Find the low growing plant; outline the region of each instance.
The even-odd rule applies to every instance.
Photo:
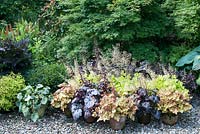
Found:
[[[60,86],[57,86],[61,88],[59,89],[53,94],[53,98],[51,104],[53,107],[57,108],[61,108],[62,111],[68,110],[66,109],[70,106],[69,105],[71,102],[75,94],[76,90],[76,88],[75,88],[69,84],[63,83],[59,85]]]
[[[71,107],[70,107],[72,114],[74,120],[77,120],[81,118],[82,117],[84,117],[85,120],[87,120],[94,117],[92,115],[96,107],[98,106],[100,97],[100,93],[97,89],[90,87],[86,85],[81,87],[80,88],[75,94],[74,98],[71,103]]]
[[[118,121],[119,121],[120,117],[124,116],[128,116],[129,118],[133,120],[135,119],[135,115],[137,108],[137,107],[134,101],[134,97],[132,96],[128,96],[130,97],[123,96],[119,97],[114,94],[115,93],[109,93],[111,94],[106,94],[101,98],[99,106],[95,109],[94,116],[99,117],[98,121],[104,120],[102,121],[111,120],[109,119],[113,118]]]
[[[39,84],[35,86],[30,86],[30,85],[26,87],[19,93],[18,92],[17,99],[18,99],[17,103],[16,103],[19,108],[19,112],[22,112],[25,117],[29,118],[33,121],[35,122],[44,115],[45,110],[47,106],[51,100],[50,88],[49,87],[45,87],[41,84]]]
[[[136,100],[138,109],[137,112],[137,116],[139,117],[145,114],[151,114],[154,118],[159,119],[160,119],[160,114],[161,114],[159,110],[158,111],[157,106],[160,100],[160,98],[157,94],[156,96],[156,92],[148,93],[147,89],[142,88],[140,87],[137,91],[137,96]]]
[[[12,74],[0,77],[0,111],[9,111],[15,108],[15,103],[17,99],[17,95],[20,91],[22,89],[25,87],[25,81],[23,77],[19,74],[10,73]]]
[[[159,75],[158,77],[152,80],[149,84],[152,90],[153,89],[158,89],[157,95],[160,97],[160,101],[158,104],[158,109],[162,111],[162,113],[171,113],[175,114],[182,113],[191,109],[192,107],[190,103],[189,102],[191,98],[189,94],[189,90],[188,90],[184,87],[182,82],[177,79],[176,76],[164,75],[163,76]]]

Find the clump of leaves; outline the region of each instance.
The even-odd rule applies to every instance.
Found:
[[[182,81],[185,88],[191,90],[189,91],[194,92],[197,88],[198,86],[195,80],[196,80],[196,76],[191,72],[187,73],[183,71],[178,71],[176,74],[177,78],[181,81]]]
[[[19,112],[22,112],[25,117],[29,118],[33,121],[35,122],[36,121],[44,115],[45,110],[47,106],[51,100],[50,88],[49,87],[45,87],[41,84],[39,84],[34,87],[29,85],[29,86],[26,87],[18,93],[17,98],[18,99],[17,103],[16,103],[19,108]]]
[[[192,107],[190,103],[189,102],[191,98],[189,94],[189,90],[188,90],[184,87],[182,82],[177,79],[175,75],[174,76],[166,75],[162,75],[164,76],[159,75],[158,77],[152,80],[149,84],[151,88],[149,89],[158,89],[157,95],[160,97],[160,101],[158,104],[158,109],[162,111],[162,113],[173,113],[175,114],[182,113],[191,109]]]
[[[76,90],[77,89],[72,86],[68,84],[64,83],[61,84],[57,86],[61,88],[59,89],[53,94],[53,98],[51,104],[53,107],[57,108],[61,108],[62,111],[65,111],[68,107],[73,98],[76,91]]]
[[[76,91],[78,92],[76,92],[73,100],[72,100],[70,109],[72,113],[73,119],[76,120],[80,119],[83,116],[85,120],[92,118],[92,114],[94,110],[98,105],[100,97],[100,93],[97,89],[90,87],[86,86],[82,86],[81,88]]]
[[[123,72],[122,72],[120,76],[119,77],[115,77],[113,74],[110,79],[110,83],[113,88],[115,88],[116,92],[120,95],[127,95],[135,93],[137,89],[138,84],[139,85],[138,81],[139,77],[139,75],[134,75],[133,79],[130,75]]]
[[[140,87],[137,91],[137,96],[136,100],[138,109],[136,115],[139,117],[145,114],[151,114],[154,118],[159,119],[160,119],[161,112],[160,114],[160,112],[157,108],[157,104],[159,103],[160,99],[160,97],[156,95],[156,92],[154,92],[150,95],[147,90],[147,89],[142,88]]]
[[[31,60],[31,54],[28,49],[29,40],[28,39],[24,39],[17,42],[12,40],[7,40],[1,41],[0,39],[0,70],[3,71],[18,71],[23,68],[30,64]]]
[[[23,77],[19,74],[10,73],[12,74],[0,77],[0,112],[1,110],[5,111],[9,111],[15,108],[15,103],[17,99],[17,95],[20,91],[22,89],[25,87],[25,81]]]
[[[111,94],[105,94],[101,100],[99,106],[95,109],[94,116],[99,117],[98,121],[104,120],[102,121],[111,120],[109,119],[113,118],[118,121],[119,121],[120,117],[124,116],[128,116],[129,118],[133,120],[135,119],[135,115],[137,108],[137,107],[134,101],[134,96],[128,96],[130,97],[122,96],[120,97],[115,95],[114,93],[109,93]]]

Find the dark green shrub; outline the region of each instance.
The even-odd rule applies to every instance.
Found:
[[[144,44],[140,43],[142,44],[135,44],[129,47],[129,52],[131,52],[134,59],[135,58],[137,60],[148,60],[150,62],[154,62],[159,61],[159,51],[158,53],[159,49],[157,47],[152,44],[148,43],[142,43]]]
[[[65,66],[62,64],[53,63],[51,64],[44,64],[39,66],[39,65],[34,68],[27,73],[26,77],[27,83],[31,85],[42,84],[50,87],[52,91],[53,92],[54,92],[58,84],[62,83],[65,79],[67,76],[67,74]]]
[[[188,46],[186,45],[182,45],[180,46],[170,46],[169,48],[169,52],[167,56],[166,56],[168,60],[167,61],[173,65],[175,65],[179,59],[190,51],[192,49]]]
[[[8,111],[15,108],[15,103],[17,99],[17,95],[19,91],[23,89],[25,86],[25,81],[23,77],[21,75],[12,73],[9,75],[0,77],[0,112],[1,110],[6,111]]]

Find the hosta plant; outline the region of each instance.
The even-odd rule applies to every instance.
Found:
[[[53,94],[53,98],[51,104],[52,106],[56,108],[60,108],[63,111],[67,110],[68,107],[70,103],[73,98],[76,91],[76,88],[75,88],[69,84],[65,83],[63,83],[59,85],[60,86],[57,86],[61,88],[59,89]]]
[[[17,103],[16,103],[19,108],[19,112],[22,112],[25,117],[29,118],[33,121],[35,122],[36,121],[44,115],[45,110],[51,99],[52,98],[50,93],[50,89],[49,87],[45,87],[41,84],[39,84],[35,86],[30,86],[30,85],[26,87],[19,93],[18,92],[17,99],[18,99]]]
[[[135,119],[135,115],[137,108],[137,107],[134,101],[135,96],[128,96],[130,97],[122,96],[120,97],[115,95],[115,93],[109,93],[111,94],[107,94],[102,97],[99,105],[95,110],[94,114],[92,115],[99,117],[98,121],[104,120],[102,121],[104,121],[112,119],[116,119],[114,120],[119,121],[122,116],[126,116],[133,120]]]
[[[158,89],[157,95],[160,97],[160,100],[158,104],[158,109],[161,110],[162,113],[170,113],[175,114],[182,113],[191,109],[192,107],[190,103],[189,102],[191,98],[189,94],[189,90],[188,90],[184,87],[182,82],[177,79],[176,76],[164,75],[163,76],[159,75],[156,79],[152,80],[149,84],[152,89]]]

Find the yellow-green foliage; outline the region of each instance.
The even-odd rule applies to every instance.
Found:
[[[25,87],[25,81],[23,77],[21,75],[12,73],[10,75],[4,76],[0,78],[0,110],[9,111],[9,110],[14,108],[15,106],[15,104],[17,97],[18,92]]]
[[[131,77],[130,75],[123,72],[122,72],[120,76],[119,77],[115,77],[113,74],[110,79],[111,85],[111,86],[115,88],[115,89],[119,95],[126,95],[135,93],[138,87],[142,86],[141,85],[140,81],[141,75],[137,73],[133,76],[135,77]]]
[[[164,75],[163,76],[159,75],[159,76],[151,81],[148,86],[149,86],[150,89],[158,89],[158,91],[157,93],[160,98],[160,101],[158,105],[158,109],[162,111],[162,113],[171,113],[175,114],[182,113],[191,109],[192,107],[189,102],[190,99],[189,90],[185,89],[182,82],[177,79],[176,80],[176,76]]]

